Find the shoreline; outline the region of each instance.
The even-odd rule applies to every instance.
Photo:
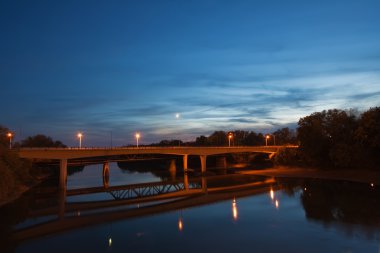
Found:
[[[348,181],[362,183],[373,184],[380,185],[380,171],[368,170],[329,170],[324,170],[312,168],[291,167],[283,166],[276,166],[269,169],[257,170],[241,171],[238,173],[249,175],[257,175],[278,177],[291,178],[300,178],[323,179],[329,180]]]
[[[3,199],[0,199],[0,208],[9,204],[10,204],[15,201],[22,196],[22,195],[36,185],[30,186],[22,185],[18,187],[17,191],[15,191],[10,195]]]
[[[19,185],[17,191],[14,191],[13,194],[10,195],[3,199],[0,199],[0,208],[9,204],[10,204],[20,198],[23,194],[40,184],[48,178],[47,174],[43,176],[41,176],[37,177],[33,183],[29,185],[24,185],[26,184]]]

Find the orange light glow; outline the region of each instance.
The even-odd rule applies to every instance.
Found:
[[[276,200],[275,203],[276,208],[278,209],[279,207],[279,202],[280,201]]]
[[[135,135],[136,139],[139,139],[140,137],[140,133],[136,133]]]
[[[78,133],[77,137],[80,138],[82,138],[83,134],[82,133]]]
[[[273,201],[274,198],[274,192],[272,188],[270,191],[270,196]]]
[[[12,137],[12,133],[8,132],[10,133],[7,133],[7,137],[11,138]]]
[[[234,198],[232,204],[232,209],[233,219],[236,221],[238,218],[238,212],[237,208],[236,201]]]
[[[183,223],[182,218],[179,218],[178,223],[178,227],[179,231],[182,231],[183,229]]]

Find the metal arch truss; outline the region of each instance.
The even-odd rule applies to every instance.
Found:
[[[147,197],[160,195],[164,194],[177,192],[186,190],[185,184],[181,182],[182,183],[174,183],[162,185],[142,186],[135,187],[131,186],[130,188],[118,190],[112,190],[106,191],[116,200],[134,199]],[[201,183],[189,183],[189,189],[201,189]]]

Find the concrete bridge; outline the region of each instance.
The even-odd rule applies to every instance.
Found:
[[[206,164],[207,156],[216,155],[236,153],[267,153],[271,157],[275,155],[280,148],[297,148],[297,146],[243,146],[239,147],[128,147],[124,148],[120,147],[116,148],[23,148],[18,151],[20,157],[31,159],[51,159],[60,160],[60,189],[66,189],[67,169],[67,164],[69,159],[100,157],[109,157],[123,155],[162,154],[167,155],[177,155],[183,157],[183,168],[186,173],[188,166],[188,155],[200,156],[202,174],[206,172]],[[109,172],[109,165],[106,161],[103,166],[103,179],[107,179]]]

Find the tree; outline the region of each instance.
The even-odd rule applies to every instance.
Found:
[[[226,132],[222,131],[215,131],[214,133],[210,135],[207,139],[208,144],[209,144],[213,146],[224,146],[228,145],[228,140]]]
[[[286,128],[282,128],[272,133],[275,137],[276,141],[276,145],[283,145],[292,144],[296,144],[297,140],[295,132],[287,127]]]
[[[298,125],[298,138],[300,142],[300,148],[307,161],[314,165],[323,166],[341,167],[345,168],[354,167],[360,168],[369,166],[377,157],[380,151],[378,146],[376,146],[380,139],[379,133],[380,129],[379,123],[380,119],[380,110],[377,107],[362,114],[360,121],[353,111],[336,110],[336,109],[314,113],[309,116],[300,119]],[[367,138],[369,134],[373,135],[373,139]]]
[[[330,147],[330,139],[326,131],[325,126],[325,119],[326,111],[314,113],[299,120],[297,129],[298,137],[300,144],[300,149],[305,155],[306,162],[316,166],[325,165],[329,160],[328,154]]]
[[[207,146],[208,144],[207,136],[206,138],[204,135],[200,135],[202,136],[196,138],[195,145],[198,146]]]
[[[379,158],[380,150],[380,107],[376,107],[370,109],[362,114],[359,120],[358,128],[355,134],[356,140],[360,144],[362,149],[371,159],[372,166],[377,166],[380,162],[380,156]]]
[[[33,180],[30,174],[31,164],[27,161],[19,158],[16,152],[9,149],[9,141],[7,138],[6,134],[9,130],[7,128],[0,126],[0,190],[0,202],[9,198],[22,191],[25,186],[29,184]]]
[[[247,136],[248,138],[249,132],[241,130],[236,130],[231,134],[233,134],[233,138],[231,140],[231,146],[232,144],[232,143],[236,146],[246,145],[247,141],[246,140]]]
[[[40,134],[36,135],[31,137],[32,136],[30,136],[21,142],[21,147],[67,147],[60,141],[54,141],[51,137]]]
[[[9,134],[9,129],[0,125],[0,146],[7,147],[9,147],[9,138],[7,136],[8,132]]]

